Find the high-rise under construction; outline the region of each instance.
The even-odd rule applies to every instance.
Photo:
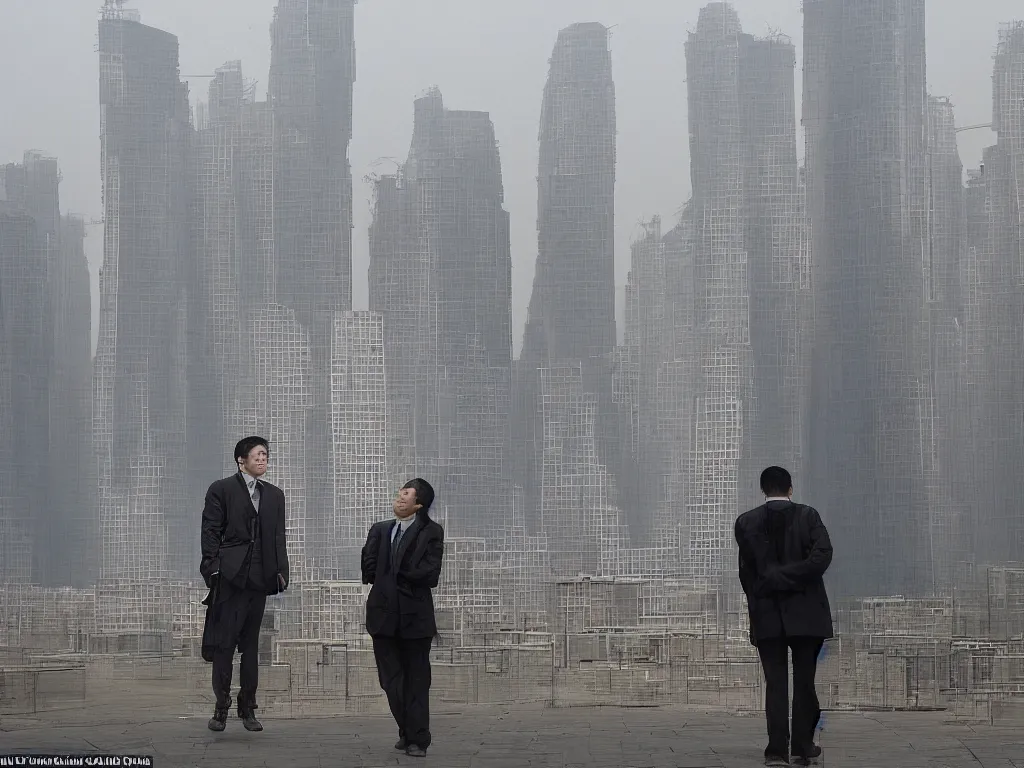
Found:
[[[436,514],[445,514],[451,535],[499,538],[513,505],[510,480],[511,333],[511,261],[508,214],[505,210],[500,158],[493,127],[488,113],[446,109],[440,92],[435,89],[415,101],[413,134],[409,157],[398,175],[378,179],[373,224],[370,231],[370,308],[383,315],[390,451],[395,480],[420,474],[437,480]]]

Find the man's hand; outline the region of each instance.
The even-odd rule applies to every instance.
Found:
[[[283,591],[287,588],[287,582],[284,576],[280,573],[278,573],[277,576],[278,585],[280,590]]]

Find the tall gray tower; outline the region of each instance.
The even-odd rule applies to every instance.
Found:
[[[580,367],[582,391],[595,398],[596,410],[593,427],[596,452],[594,460],[613,473],[619,468],[620,449],[612,396],[612,367],[616,340],[614,286],[614,202],[616,147],[615,97],[608,29],[599,23],[582,23],[561,30],[554,47],[541,111],[538,205],[538,257],[521,355],[516,367],[516,416],[513,421],[517,460],[516,480],[523,488],[528,519],[535,527],[539,521],[541,501],[541,468],[545,436],[542,401],[541,369],[566,365]],[[612,498],[583,498],[577,502],[599,507],[619,502],[615,484],[602,483],[600,493],[610,493]]]
[[[99,611],[109,631],[159,629],[152,623],[170,620],[145,597],[153,583],[171,578],[192,579],[195,569],[198,535],[195,513],[189,512],[185,472],[187,307],[189,232],[188,162],[191,131],[187,87],[179,79],[177,38],[108,9],[99,25],[102,180],[105,227],[104,257],[100,277],[100,317],[95,369],[95,440],[99,463],[99,495],[102,549],[100,580],[120,595]]]
[[[924,269],[928,228],[924,0],[866,0],[854,4],[833,0],[805,1],[805,120],[816,312],[809,426],[810,482],[808,500],[819,507],[845,554],[833,577],[842,592],[914,594],[931,592],[934,585],[933,494],[934,461],[928,417],[934,406],[930,361],[930,332]]]
[[[348,154],[352,131],[352,101],[355,76],[354,19],[355,0],[279,0],[273,21],[269,92],[273,119],[273,190],[274,290],[277,303],[294,311],[294,317],[308,337],[310,366],[309,381],[311,402],[307,414],[304,467],[308,519],[327,519],[333,494],[331,481],[330,376],[334,313],[351,309],[352,178]]]
[[[508,213],[504,209],[500,154],[488,113],[446,109],[439,91],[433,90],[416,101],[413,138],[408,159],[399,177],[385,177],[378,182],[371,242],[370,293],[372,311],[382,314],[388,398],[388,426],[395,479],[421,474],[436,485],[438,512],[445,511],[450,529],[455,535],[497,538],[511,511],[509,423],[511,398],[511,260]]]

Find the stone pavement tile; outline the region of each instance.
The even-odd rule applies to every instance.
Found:
[[[264,718],[265,732],[248,734],[233,716],[223,734],[206,731],[206,718],[159,717],[147,710],[139,718],[105,716],[97,711],[87,714],[48,713],[32,718],[0,718],[0,752],[24,750],[55,752],[107,751],[155,754],[160,768],[183,766],[258,768],[262,766],[372,768],[416,766],[446,768],[698,768],[753,768],[760,765],[765,736],[763,719],[667,708],[518,709],[474,707],[471,714],[453,711],[431,718],[435,741],[425,759],[412,759],[394,750],[395,726],[387,716],[364,716],[294,720]],[[951,724],[946,713],[830,713],[827,730],[821,735],[825,768],[892,766],[896,768],[1024,768],[1024,738],[1020,729]]]

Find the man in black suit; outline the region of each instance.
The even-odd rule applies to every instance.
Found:
[[[399,739],[394,748],[415,756],[424,756],[431,742],[429,726],[429,691],[431,680],[429,656],[432,639],[437,633],[431,589],[437,586],[442,566],[444,533],[442,526],[429,518],[428,511],[434,499],[434,490],[425,480],[418,478],[408,482],[399,492],[393,504],[395,519],[372,525],[361,554],[362,582],[372,585],[366,604],[366,628],[372,639],[379,680],[399,729]]]
[[[789,765],[790,737],[788,706],[788,651],[793,650],[792,753],[798,764],[809,765],[822,751],[814,742],[814,732],[821,714],[815,688],[816,663],[825,639],[833,637],[831,612],[823,580],[834,554],[828,533],[816,509],[792,502],[793,489],[790,473],[781,467],[769,467],[761,473],[760,484],[766,503],[741,515],[735,523],[735,535],[739,548],[739,577],[747,600],[750,623],[750,640],[758,649],[766,681],[766,714],[769,743],[765,753],[765,766]]]
[[[258,681],[258,643],[267,596],[277,594],[288,587],[289,566],[286,548],[285,497],[280,489],[260,479],[267,471],[269,444],[262,437],[254,436],[238,441],[234,453],[239,472],[211,484],[206,496],[202,519],[200,572],[210,592],[204,602],[208,606],[202,644],[203,658],[213,663],[212,674],[213,690],[216,697],[215,712],[208,724],[209,730],[224,731],[230,700],[233,656],[236,646],[241,653],[240,686],[237,702],[237,713],[247,731],[262,731],[262,725],[255,716]]]

